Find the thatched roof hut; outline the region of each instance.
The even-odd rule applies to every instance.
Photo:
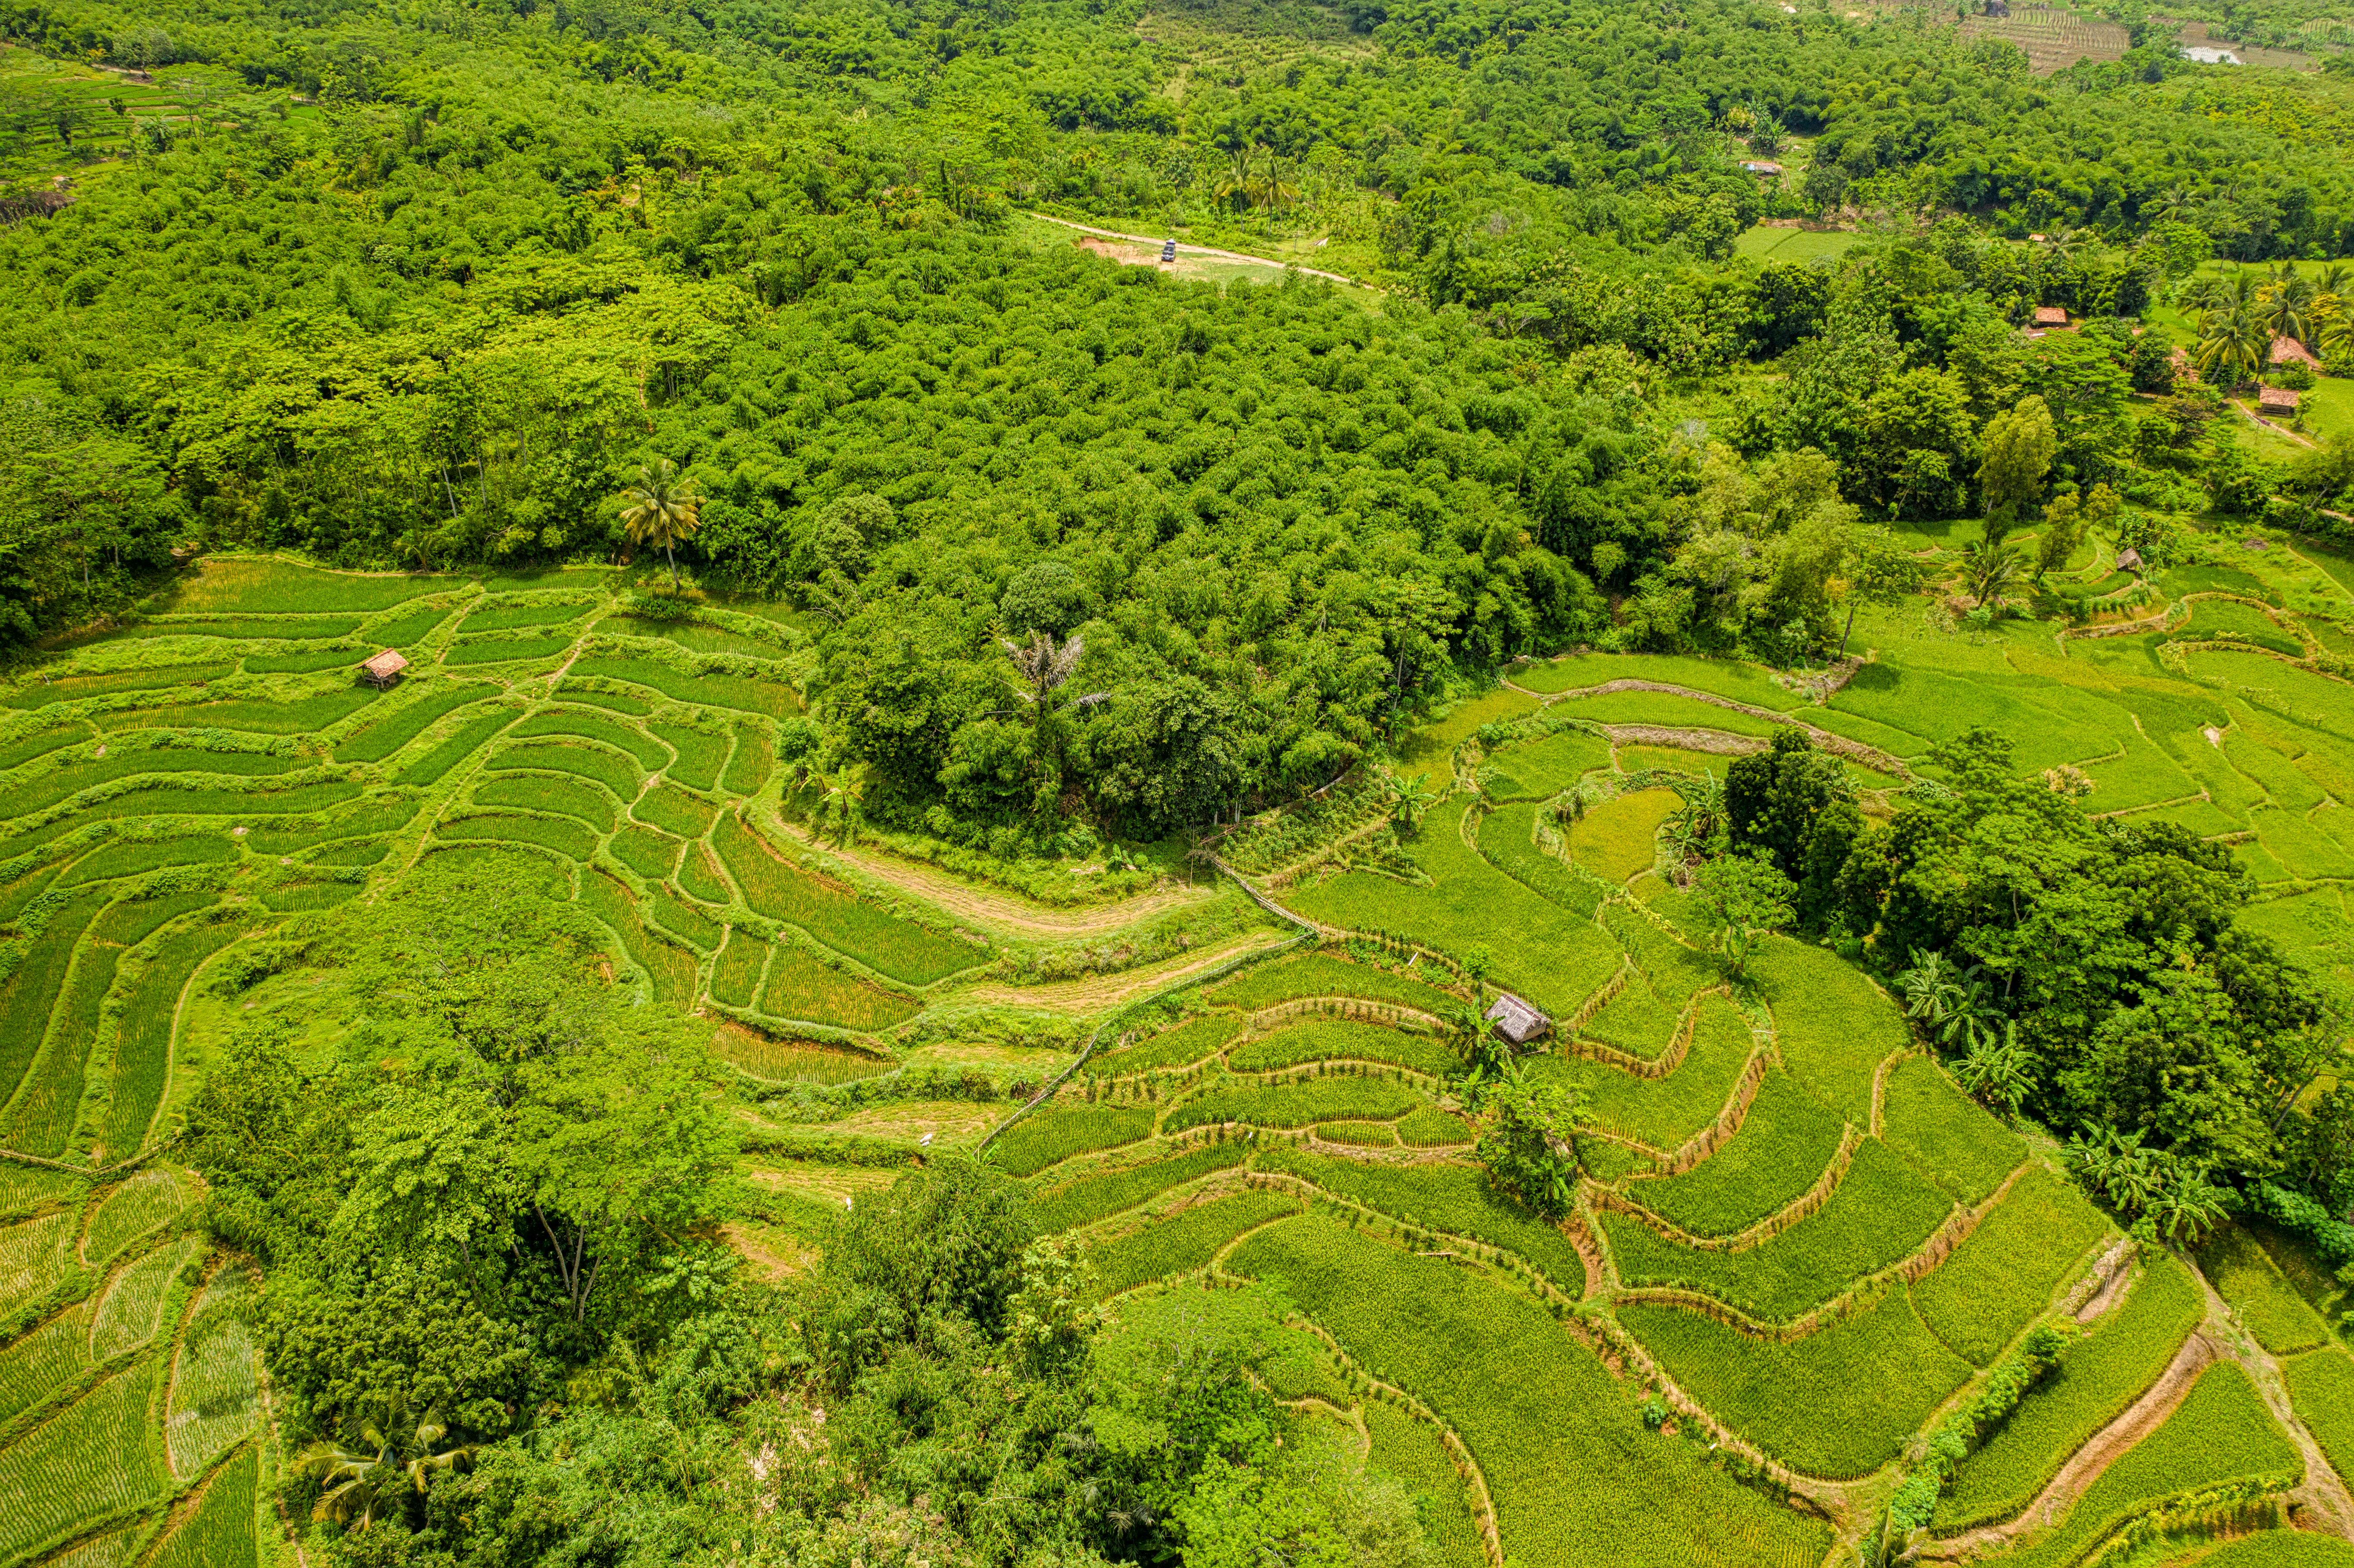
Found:
[[[408,666],[408,659],[397,650],[387,649],[365,662],[361,666],[362,678],[380,690],[395,683]]]
[[[1522,999],[1509,992],[1500,992],[1483,1016],[1495,1024],[1498,1033],[1515,1046],[1524,1045],[1544,1035],[1551,1027],[1547,1016]]]

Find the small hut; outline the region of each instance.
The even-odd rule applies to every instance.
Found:
[[[2143,566],[2142,558],[2137,550],[2129,547],[2120,553],[2117,558],[2117,565],[2120,569],[2137,570]]]
[[[1496,1025],[1497,1033],[1514,1046],[1523,1046],[1544,1035],[1550,1030],[1550,1020],[1542,1012],[1522,999],[1509,992],[1500,992],[1483,1016]]]
[[[1742,162],[1741,166],[1744,171],[1760,177],[1780,176],[1785,171],[1780,163],[1766,160],[1750,160]]]
[[[387,649],[367,660],[361,666],[361,677],[378,690],[386,689],[398,682],[408,665],[408,661],[398,651]]]
[[[2258,406],[2259,412],[2264,415],[2293,418],[2296,415],[2300,401],[2300,393],[2285,387],[2264,386],[2259,388]]]
[[[2064,308],[2054,306],[2040,306],[2034,311],[2033,324],[2038,330],[2065,330],[2070,325],[2068,313]]]

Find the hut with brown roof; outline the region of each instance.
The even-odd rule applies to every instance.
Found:
[[[408,661],[398,650],[387,649],[365,662],[360,667],[362,678],[379,690],[387,688],[398,682],[408,665]]]
[[[2264,386],[2259,388],[2258,409],[2261,414],[2293,418],[2297,413],[2301,396],[2296,391],[2283,387]]]
[[[2036,328],[2045,330],[2065,330],[2069,325],[2068,312],[2063,307],[2051,306],[2040,306],[2034,312],[2032,323]]]
[[[1500,992],[1483,1016],[1495,1024],[1499,1035],[1516,1046],[1523,1046],[1545,1034],[1550,1030],[1550,1021],[1546,1015],[1522,999],[1509,992]]]

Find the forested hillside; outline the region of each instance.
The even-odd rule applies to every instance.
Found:
[[[2354,81],[2344,21],[2314,0],[2087,12],[1755,0],[672,4],[0,0],[0,1568],[520,1568],[520,1564],[1300,1568],[2354,1563]]]

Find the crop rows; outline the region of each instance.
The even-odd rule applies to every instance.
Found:
[[[1250,1040],[1231,1053],[1227,1064],[1237,1072],[1267,1071],[1324,1060],[1360,1060],[1391,1064],[1441,1077],[1461,1066],[1461,1059],[1452,1048],[1435,1036],[1341,1020],[1317,1019],[1292,1023]]]
[[[2196,1255],[2199,1266],[2218,1296],[2237,1313],[2243,1324],[2264,1349],[2274,1355],[2289,1355],[2330,1342],[2330,1328],[2281,1273],[2254,1237],[2236,1224],[2227,1224],[2214,1233]]]
[[[1014,1176],[1027,1176],[1077,1155],[1134,1142],[1152,1133],[1153,1112],[1148,1107],[1119,1106],[1050,1104],[1015,1122],[991,1146],[1000,1165]]]
[[[1939,1504],[1932,1524],[1941,1535],[2019,1515],[2056,1473],[2067,1458],[2149,1388],[2205,1313],[2200,1284],[2179,1262],[2162,1255],[2154,1260],[2118,1308],[2065,1351],[2058,1370],[2029,1393],[2005,1424],[1960,1466],[1952,1489]]]
[[[219,1468],[210,1479],[196,1510],[176,1527],[148,1561],[149,1568],[249,1568],[255,1563],[258,1547],[255,1528],[259,1458],[250,1446]]]
[[[1667,1240],[1638,1220],[1606,1212],[1601,1219],[1627,1285],[1679,1286],[1700,1291],[1765,1322],[1789,1321],[1838,1295],[1848,1283],[1886,1268],[1917,1249],[1953,1211],[1949,1199],[1875,1140],[1866,1140],[1859,1149],[1845,1177],[1823,1208],[1751,1248],[1732,1252],[1701,1250]]]
[[[1078,1228],[1139,1204],[1183,1183],[1243,1162],[1251,1148],[1241,1140],[1218,1143],[1161,1160],[1074,1180],[1037,1194],[1033,1206],[1041,1231],[1055,1233]]]
[[[1620,1319],[1700,1405],[1760,1448],[1802,1473],[1836,1478],[1861,1477],[1893,1458],[1943,1400],[1970,1376],[1972,1368],[1925,1327],[1909,1294],[1900,1283],[1875,1308],[1789,1343],[1756,1340],[1702,1315],[1671,1307],[1631,1304],[1620,1308]]]
[[[870,1033],[886,1029],[916,1014],[920,1005],[832,968],[813,951],[787,940],[772,948],[759,1010],[769,1016]]]
[[[1458,1433],[1483,1468],[1503,1538],[1527,1568],[1571,1568],[1603,1561],[1623,1568],[1690,1568],[1690,1564],[1736,1562],[1787,1568],[1821,1562],[1829,1545],[1829,1530],[1744,1487],[1713,1467],[1703,1446],[1645,1431],[1625,1390],[1533,1298],[1445,1262],[1412,1256],[1320,1214],[1311,1214],[1262,1230],[1244,1242],[1225,1264],[1233,1273],[1280,1281],[1291,1299],[1373,1373],[1413,1392]]]
[[[168,1485],[153,1459],[149,1423],[163,1364],[160,1358],[150,1358],[102,1383],[0,1455],[0,1496],[10,1499],[13,1506],[0,1512],[0,1553],[12,1557],[108,1514],[149,1502]]]
[[[1278,1128],[1298,1128],[1320,1121],[1342,1119],[1390,1119],[1405,1114],[1421,1101],[1414,1090],[1384,1078],[1341,1075],[1264,1085],[1235,1085],[1213,1088],[1170,1109],[1162,1128],[1172,1134],[1196,1128],[1231,1122]]]
[[[2183,1402],[2159,1429],[2114,1461],[2081,1497],[2053,1535],[2013,1557],[2022,1568],[2056,1568],[2073,1563],[2090,1547],[2113,1534],[2138,1512],[2171,1498],[2226,1483],[2291,1485],[2303,1470],[2296,1448],[2276,1425],[2246,1372],[2236,1362],[2226,1361],[2209,1365]]]
[[[102,1266],[134,1241],[165,1223],[184,1205],[186,1197],[176,1177],[163,1168],[151,1168],[133,1174],[109,1191],[90,1216],[82,1242],[82,1255],[91,1266]]]
[[[1310,997],[1339,996],[1389,1002],[1440,1015],[1462,1004],[1460,999],[1413,977],[1371,965],[1353,962],[1327,952],[1309,951],[1249,967],[1207,991],[1207,1000],[1216,1004],[1253,1011],[1284,1001]]]
[[[244,1311],[244,1278],[233,1266],[216,1276],[207,1288],[179,1349],[164,1426],[172,1468],[183,1478],[195,1474],[220,1454],[258,1429],[260,1412],[258,1376],[258,1350]]]
[[[2105,1218],[2073,1186],[2039,1165],[2025,1173],[1946,1259],[1914,1288],[1921,1317],[1945,1343],[1978,1367],[1990,1365],[2021,1330],[2048,1307],[2052,1294],[2078,1260],[2111,1233]]]
[[[1482,1169],[1455,1164],[1400,1166],[1328,1156],[1278,1146],[1262,1154],[1259,1169],[1298,1177],[1336,1195],[1424,1230],[1480,1241],[1521,1256],[1573,1300],[1584,1295],[1586,1276],[1583,1260],[1567,1236],[1490,1185]]]
[[[1676,1175],[1630,1181],[1624,1190],[1628,1197],[1689,1234],[1713,1238],[1735,1234],[1783,1210],[1810,1189],[1838,1153],[1846,1128],[1840,1118],[1800,1087],[1787,1073],[1774,1068],[1763,1079],[1736,1133],[1691,1170]]]
[[[1112,1075],[1126,1075],[1194,1065],[1224,1048],[1241,1030],[1244,1020],[1233,1013],[1210,1012],[1090,1061],[1090,1069]]]
[[[1681,1062],[1663,1078],[1643,1078],[1583,1056],[1537,1058],[1532,1071],[1578,1087],[1586,1095],[1590,1124],[1596,1129],[1663,1152],[1676,1149],[1713,1122],[1729,1100],[1757,1045],[1744,1020],[1722,999],[1711,998],[1702,1006],[1690,1045]]]
[[[801,927],[822,943],[856,957],[879,973],[912,985],[926,985],[979,963],[987,954],[983,948],[907,921],[857,899],[846,891],[799,871],[761,842],[748,826],[732,814],[721,818],[713,839],[727,871],[755,912]]]
[[[1299,1200],[1287,1192],[1252,1192],[1200,1203],[1094,1247],[1090,1255],[1099,1290],[1108,1297],[1152,1280],[1204,1267],[1221,1248],[1246,1231],[1300,1210]]]

